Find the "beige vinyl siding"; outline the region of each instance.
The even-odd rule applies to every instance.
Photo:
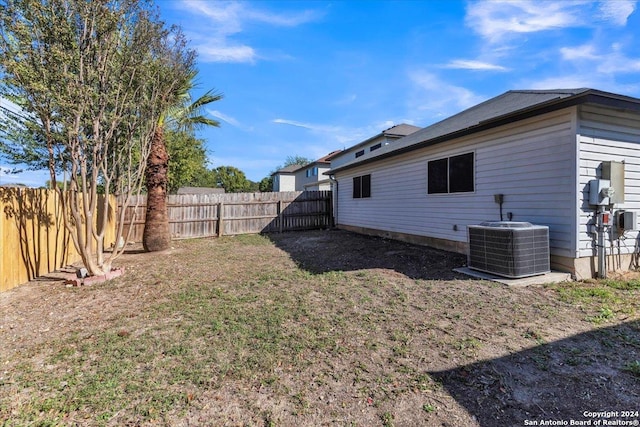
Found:
[[[580,174],[578,187],[580,191],[579,203],[582,208],[579,223],[579,253],[581,257],[594,255],[594,236],[588,233],[588,225],[594,222],[595,208],[588,204],[589,180],[599,178],[598,169],[602,161],[620,161],[625,163],[625,203],[614,205],[614,210],[622,209],[635,211],[640,213],[640,118],[638,114],[626,113],[593,106],[583,106],[580,112],[579,146],[580,156]],[[638,231],[627,231],[620,241],[620,245],[614,241],[614,253],[628,254],[634,252],[638,235]]]
[[[317,163],[313,163],[295,173],[295,191],[316,190],[330,190],[330,185],[323,184],[320,186],[316,185],[313,189],[312,186],[320,181],[324,181],[328,179],[328,176],[323,174],[331,168],[324,164],[320,165]],[[316,175],[306,176],[307,170],[312,170],[313,168],[317,168]]]
[[[274,187],[274,191],[281,192],[291,191],[295,191],[295,175],[290,175],[278,174],[278,185]]]
[[[576,209],[574,204],[576,174],[574,119],[575,109],[567,109],[467,137],[440,144],[349,170],[338,174],[339,186],[338,224],[425,236],[463,242],[467,240],[466,226],[489,220],[499,220],[499,205],[494,202],[494,194],[504,194],[503,214],[506,221],[508,212],[512,212],[514,221],[525,221],[550,226],[550,246],[553,254],[568,256],[575,254],[575,240],[572,232],[575,228]],[[471,193],[439,194],[427,195],[427,161],[469,152],[475,152],[475,191]],[[352,196],[352,177],[371,172],[371,198],[354,200]]]

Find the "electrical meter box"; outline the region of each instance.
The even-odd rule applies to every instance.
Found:
[[[637,213],[634,211],[628,211],[620,210],[615,213],[616,225],[618,229],[623,231],[630,230],[636,230],[637,228],[636,223],[637,225]]]
[[[612,204],[611,198],[615,196],[615,191],[611,185],[610,181],[605,179],[597,179],[589,181],[589,203],[592,205],[604,206]]]

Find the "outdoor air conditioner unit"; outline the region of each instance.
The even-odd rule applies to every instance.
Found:
[[[468,226],[468,237],[469,249],[468,266],[473,269],[510,278],[519,278],[543,274],[550,272],[549,243],[549,232],[547,226],[533,225],[527,222],[498,221],[500,222],[486,222],[479,225]]]

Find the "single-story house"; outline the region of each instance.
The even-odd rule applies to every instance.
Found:
[[[592,89],[583,88],[562,90],[513,90],[484,102],[378,149],[369,156],[360,156],[342,164],[333,165],[328,173],[334,181],[335,220],[338,227],[358,232],[400,239],[463,253],[468,251],[468,226],[496,220],[510,220],[548,226],[551,268],[571,272],[575,278],[593,277],[596,273],[597,238],[596,227],[598,209],[615,214],[623,210],[631,213],[640,211],[640,99]],[[615,221],[605,226],[608,270],[623,270],[637,267],[640,245],[635,217],[627,217],[623,231]],[[596,206],[590,198],[592,186],[610,182],[617,194],[604,206]],[[612,163],[616,172],[616,185],[611,176]]]
[[[323,174],[330,169],[331,159],[337,154],[341,153],[341,150],[336,150],[306,165],[297,164],[288,166],[278,170],[272,174],[273,180],[273,192],[292,191],[316,191],[331,190],[331,183],[329,177]]]

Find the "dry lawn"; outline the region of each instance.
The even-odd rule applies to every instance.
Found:
[[[469,426],[526,425],[527,420],[589,420],[584,411],[620,411],[612,420],[640,420],[633,412],[640,410],[640,281],[627,279],[518,288],[474,280],[451,271],[465,263],[464,256],[340,231],[318,231],[264,236],[245,236],[175,242],[175,248],[162,254],[130,253],[120,260],[126,274],[100,285],[74,288],[46,278],[0,294],[0,419],[3,426],[37,425],[127,426],[150,425],[191,426]]]

